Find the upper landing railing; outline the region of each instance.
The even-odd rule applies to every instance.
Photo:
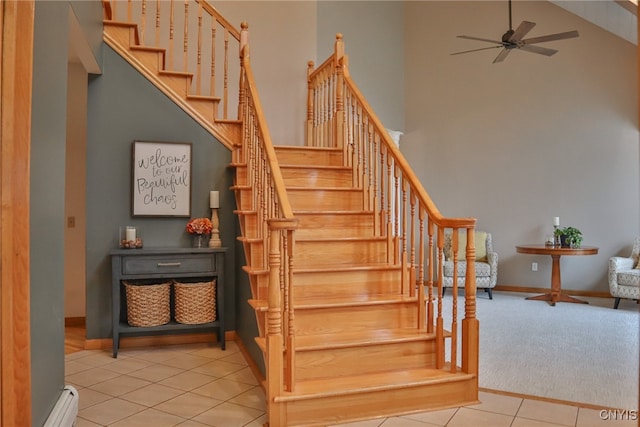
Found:
[[[103,0],[104,16],[106,20],[110,20],[137,24],[139,45],[153,48],[161,48],[166,51],[164,67],[166,71],[191,73],[193,77],[190,94],[196,97],[201,96],[219,98],[221,107],[215,119],[237,119],[239,70],[240,32],[232,25],[210,4],[203,0]]]

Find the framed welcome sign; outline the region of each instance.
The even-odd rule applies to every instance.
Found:
[[[191,205],[192,143],[154,142],[134,141],[132,147],[132,216],[190,217]]]

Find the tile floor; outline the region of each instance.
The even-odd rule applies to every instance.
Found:
[[[77,427],[111,426],[116,427],[163,427],[167,426],[198,427],[212,426],[221,427],[247,426],[252,427],[262,426],[266,420],[264,394],[235,343],[228,342],[226,352],[211,344],[198,344],[120,349],[118,359],[113,359],[109,350],[84,350],[66,355],[66,383],[78,388],[80,398]],[[582,427],[603,427],[636,426],[638,421],[624,420],[601,420],[600,410],[581,408],[538,400],[485,392],[480,392],[481,404],[465,407],[387,418],[383,418],[341,425],[355,427],[557,427],[563,426]]]

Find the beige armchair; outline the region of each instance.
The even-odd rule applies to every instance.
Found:
[[[621,298],[638,300],[640,297],[640,267],[640,235],[635,240],[630,257],[610,257],[608,267],[608,278],[611,295],[615,298],[614,309],[618,308]]]
[[[475,266],[476,288],[485,290],[489,295],[489,299],[493,299],[492,290],[496,285],[497,281],[498,259],[498,254],[493,250],[492,243],[492,236],[489,232],[475,230],[475,245],[476,253]],[[443,269],[443,296],[447,288],[453,287],[453,274],[454,266],[452,248],[452,233],[445,233]],[[467,263],[465,259],[466,243],[466,232],[460,232],[458,243],[457,282],[459,288],[464,287],[466,279],[466,267]]]

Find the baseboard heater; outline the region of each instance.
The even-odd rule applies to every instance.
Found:
[[[79,398],[78,391],[73,386],[67,385],[64,388],[57,402],[46,421],[43,427],[71,427],[75,425],[78,412],[78,406]]]

